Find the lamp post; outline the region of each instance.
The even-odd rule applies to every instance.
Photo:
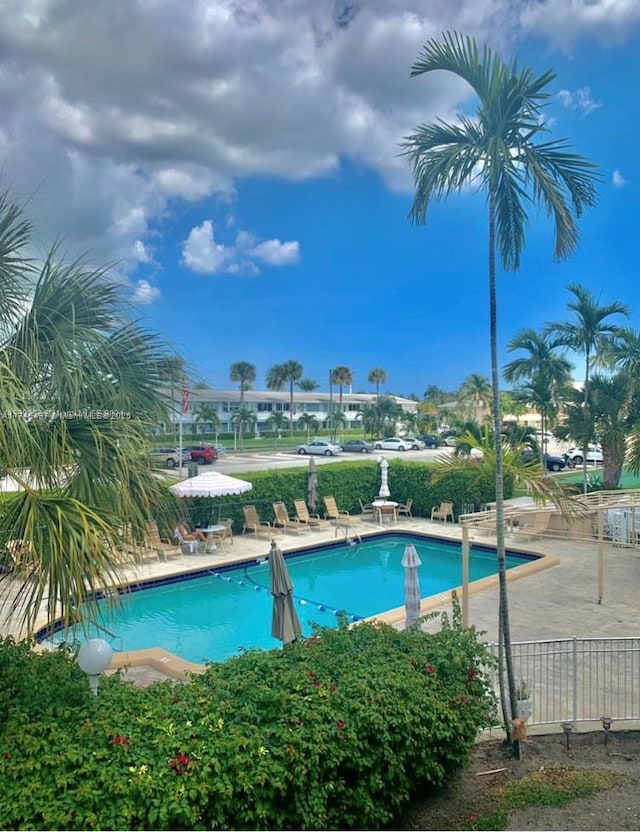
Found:
[[[78,652],[77,662],[81,670],[87,675],[90,688],[94,695],[98,695],[99,674],[108,669],[111,663],[113,651],[109,643],[102,639],[90,639],[81,646]]]

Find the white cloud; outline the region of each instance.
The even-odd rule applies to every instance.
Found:
[[[640,29],[640,4],[633,0],[525,0],[521,5],[520,21],[525,31],[545,36],[554,43],[568,48],[582,38],[591,37],[605,43],[619,43],[624,41]]]
[[[619,170],[614,170],[612,177],[612,182],[614,186],[619,187],[623,187],[628,184],[622,175]]]
[[[236,235],[235,245],[223,245],[215,240],[215,229],[212,221],[208,219],[199,226],[192,228],[187,239],[183,244],[182,253],[182,263],[193,271],[202,274],[224,273],[254,276],[261,272],[255,260],[274,267],[289,265],[299,262],[300,256],[300,247],[297,241],[282,242],[276,238],[256,244],[255,237],[247,231],[239,230]]]
[[[574,91],[570,91],[565,89],[559,91],[557,96],[565,108],[579,112],[581,117],[585,117],[595,110],[602,106],[602,102],[594,100],[591,96],[591,91],[589,87],[584,87]]]
[[[132,296],[132,301],[137,304],[144,305],[148,305],[153,303],[161,297],[161,293],[160,289],[154,286],[149,281],[142,279],[136,283]]]

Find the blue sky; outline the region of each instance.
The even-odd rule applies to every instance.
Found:
[[[105,4],[91,0],[6,0],[0,31],[0,97],[3,107],[0,147],[4,183],[26,198],[43,248],[61,236],[70,255],[87,250],[94,261],[115,260],[114,279],[122,280],[139,319],[163,333],[186,359],[194,379],[229,388],[229,364],[242,359],[256,364],[259,390],[270,365],[294,358],[326,391],[329,368],[346,364],[354,372],[354,390],[370,390],[366,377],[373,366],[386,369],[390,393],[422,395],[428,384],[455,390],[470,372],[489,374],[485,207],[483,196],[469,192],[433,206],[425,228],[407,222],[412,195],[408,170],[398,155],[400,140],[420,122],[472,112],[476,104],[467,87],[443,73],[410,80],[408,72],[424,41],[448,28],[471,34],[541,71],[553,67],[557,74],[548,111],[556,137],[568,137],[578,150],[601,166],[599,205],[581,220],[581,245],[573,260],[553,264],[551,226],[533,212],[520,273],[498,275],[501,361],[509,360],[505,345],[520,328],[566,318],[567,283],[582,282],[605,302],[619,298],[632,308],[631,327],[640,328],[637,277],[639,78],[640,5],[620,0],[370,0],[348,4],[326,0],[208,0],[156,4],[140,0]]]

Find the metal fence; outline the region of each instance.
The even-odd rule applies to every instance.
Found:
[[[640,637],[614,638],[575,638],[540,641],[517,642],[512,644],[516,681],[525,681],[533,700],[533,714],[528,721],[528,725],[573,722],[600,720],[604,716],[617,720],[640,720]],[[495,657],[498,653],[498,644],[491,644],[491,650]],[[494,680],[494,688],[498,691],[497,671]]]

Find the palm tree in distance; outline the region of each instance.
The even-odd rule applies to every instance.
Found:
[[[518,271],[524,245],[528,205],[541,205],[553,217],[555,228],[554,259],[563,261],[573,253],[578,241],[577,217],[597,200],[594,186],[595,166],[582,157],[570,152],[565,140],[538,141],[549,129],[542,116],[551,94],[546,88],[556,75],[552,70],[536,77],[530,69],[520,67],[514,59],[509,65],[487,46],[480,53],[474,39],[446,32],[441,40],[429,39],[411,70],[412,77],[444,69],[469,83],[480,101],[474,119],[461,115],[456,125],[439,121],[419,126],[402,144],[413,171],[416,190],[409,220],[424,225],[429,204],[471,185],[482,187],[487,196],[489,249],[488,278],[493,429],[495,442],[495,481],[497,554],[500,590],[500,640],[504,648],[511,715],[517,716],[516,684],[511,647],[504,537],[504,500],[497,328],[496,253],[506,271]],[[509,736],[511,725],[504,725]]]
[[[177,427],[177,421],[175,417],[176,404],[175,397],[175,393],[176,387],[180,387],[185,376],[185,362],[183,358],[179,356],[167,356],[160,360],[159,373],[163,383],[169,383],[170,388],[171,410],[171,418],[170,431],[175,435]]]
[[[302,378],[298,383],[298,388],[303,392],[312,392],[318,389],[321,385],[316,380],[309,378]]]
[[[240,384],[240,406],[242,407],[244,403],[244,393],[256,379],[256,370],[255,365],[245,361],[239,361],[232,364],[230,368],[230,381]]]
[[[471,418],[475,421],[480,424],[485,407],[490,405],[492,397],[492,390],[490,381],[483,375],[476,373],[471,373],[463,382],[458,393],[459,400],[469,404],[471,412]]]
[[[295,384],[299,382],[303,375],[303,365],[294,360],[288,360],[281,365],[283,381],[289,384],[290,404],[289,410],[290,428],[290,435],[293,436],[294,420],[294,404],[293,399],[294,393],[293,389]]]
[[[542,442],[540,447],[541,463],[547,450],[546,434],[550,420],[556,413],[559,396],[570,385],[572,365],[566,358],[557,354],[558,341],[549,335],[541,334],[530,328],[524,328],[517,333],[508,344],[508,351],[523,350],[527,355],[515,359],[504,367],[503,376],[507,382],[520,382],[528,379],[528,383],[520,392],[521,401],[529,397],[529,402],[539,409],[541,421]]]
[[[331,382],[339,387],[339,404],[338,408],[340,412],[343,412],[343,387],[346,385],[353,385],[353,375],[351,369],[345,366],[338,366],[332,370],[331,377]]]
[[[604,305],[600,305],[591,291],[578,283],[571,283],[566,288],[575,296],[567,305],[568,309],[575,313],[575,321],[550,323],[545,328],[546,333],[556,338],[558,344],[564,345],[585,357],[585,374],[583,392],[583,404],[588,424],[590,415],[589,408],[589,385],[593,359],[598,357],[599,352],[605,357],[611,347],[612,342],[620,331],[620,327],[607,319],[614,315],[629,316],[629,308],[624,304],[617,301]],[[586,494],[588,485],[587,470],[587,456],[588,444],[594,437],[587,434],[584,438],[583,453],[583,489]]]
[[[379,415],[380,389],[380,384],[385,384],[387,380],[387,376],[386,371],[382,368],[374,368],[369,372],[368,379],[369,383],[375,384],[376,390],[376,409]],[[376,431],[380,433],[380,420],[379,417],[376,426]]]
[[[317,431],[319,426],[317,418],[309,413],[305,412],[300,415],[297,421],[298,426],[306,431],[307,442],[310,442],[310,435],[311,431]]]

